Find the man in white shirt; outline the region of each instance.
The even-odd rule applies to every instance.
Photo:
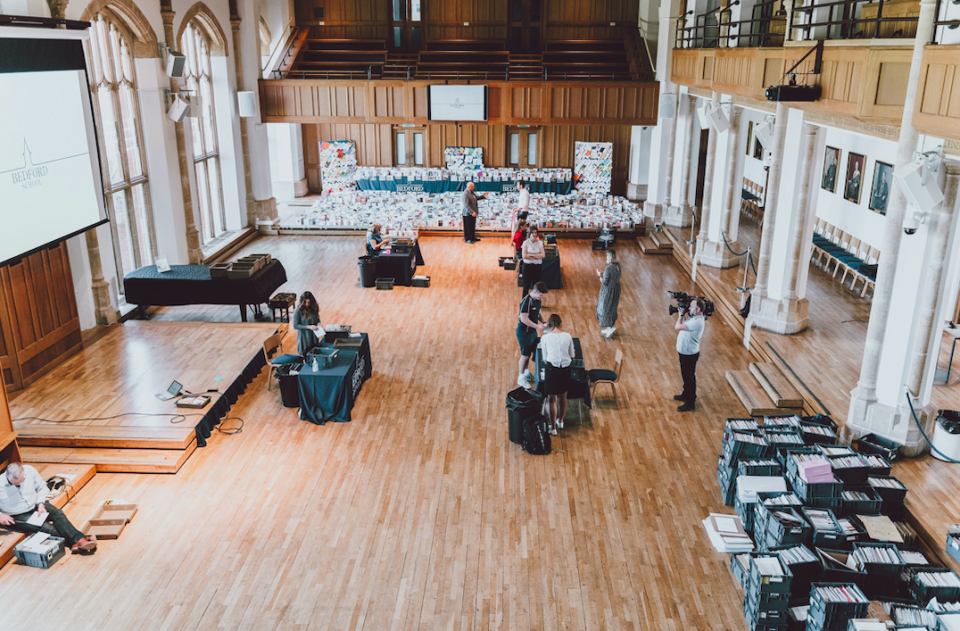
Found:
[[[73,525],[62,511],[47,501],[48,490],[45,482],[34,467],[14,462],[8,465],[4,474],[0,480],[0,525],[21,532],[33,533],[38,531],[64,538],[74,553],[93,553],[97,546],[95,537],[85,535],[77,529]],[[35,513],[44,520],[38,525],[27,523]]]
[[[530,194],[525,183],[521,181],[517,183],[519,196],[518,206],[513,211],[513,219],[511,229],[511,235],[515,234],[517,230],[517,224],[520,219],[525,219],[529,216]]]
[[[674,399],[684,403],[676,409],[681,412],[695,410],[696,390],[696,380],[695,371],[700,352],[700,342],[705,326],[705,319],[702,314],[705,306],[702,298],[695,298],[691,303],[687,312],[679,312],[675,328],[679,332],[676,346],[679,356],[680,366],[683,383],[683,390],[681,394],[675,395]]]

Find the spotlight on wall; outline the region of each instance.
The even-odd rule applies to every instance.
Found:
[[[168,108],[167,113],[168,118],[169,118],[175,122],[182,122],[187,115],[191,108],[191,103],[189,99],[185,98],[179,94],[174,94],[172,102]]]

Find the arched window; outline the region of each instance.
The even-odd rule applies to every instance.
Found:
[[[199,96],[199,112],[189,118],[193,137],[193,159],[197,185],[197,199],[200,218],[201,243],[208,244],[226,231],[225,210],[222,197],[222,186],[215,116],[215,109],[211,71],[210,44],[203,29],[193,20],[185,28],[181,37],[181,49],[186,58],[184,79],[192,100],[196,102],[195,96]]]
[[[101,144],[105,164],[104,187],[119,278],[139,267],[152,264],[156,253],[156,238],[149,193],[139,106],[134,68],[132,36],[124,24],[107,7],[93,16],[90,41],[92,69],[91,86],[99,116]],[[118,283],[121,294],[123,283]]]

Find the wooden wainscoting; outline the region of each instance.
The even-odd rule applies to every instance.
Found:
[[[673,82],[690,87],[711,89],[713,77],[715,49],[675,49],[673,53],[671,69],[671,78]]]
[[[488,87],[489,117],[485,124],[589,124],[656,125],[659,93],[659,84],[652,82],[612,82],[590,81],[552,82],[482,81]],[[427,124],[427,87],[432,84],[450,84],[443,81],[371,81],[287,79],[260,81],[263,122],[315,123],[400,123]]]
[[[81,344],[79,320],[73,282],[66,243],[62,243],[31,255],[14,264],[0,268],[0,364],[4,385],[11,390],[19,389],[31,383],[59,359],[78,350]]]
[[[922,133],[955,141],[960,141],[960,81],[958,81],[958,67],[960,67],[960,45],[944,45],[925,46],[917,92],[918,106],[914,109],[913,124]]]

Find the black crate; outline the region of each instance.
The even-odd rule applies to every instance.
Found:
[[[856,554],[857,550],[868,548],[880,548],[891,549],[896,552],[897,562],[887,563],[861,562],[856,565],[868,575],[867,587],[865,591],[873,597],[884,595],[898,595],[901,591],[900,576],[904,569],[905,565],[897,550],[895,545],[884,543],[877,543],[855,542],[853,546],[853,553]]]
[[[870,461],[871,467],[868,476],[883,475],[889,475],[892,470],[892,465],[888,460],[877,454],[864,454],[864,457]]]
[[[737,476],[783,476],[782,466],[773,459],[760,459],[758,460],[742,460],[737,463]]]
[[[431,277],[427,276],[420,278],[415,276],[412,280],[412,287],[419,287],[426,288],[430,286]]]
[[[858,585],[861,589],[865,589],[869,583],[869,578],[865,572],[853,569],[846,565],[850,552],[842,550],[819,548],[813,549],[820,559],[823,569],[820,576],[821,582],[840,583],[850,583]]]
[[[736,479],[733,469],[727,465],[722,460],[718,465],[717,474],[717,478],[721,491],[721,496],[726,506],[733,506],[736,493]]]
[[[841,499],[838,497],[814,497],[806,500],[806,505],[811,507],[828,509],[834,511],[835,513],[841,509]]]
[[[843,541],[841,528],[832,510],[823,508],[817,509],[825,512],[834,529],[819,529],[814,526],[808,511],[814,509],[803,508],[801,511],[804,517],[811,525],[811,539],[813,547],[825,547],[830,548],[835,547]]]
[[[394,286],[395,280],[394,278],[379,278],[375,280],[377,290],[392,290]]]
[[[510,258],[512,259],[505,260],[503,264],[503,269],[511,271],[516,270],[517,266],[517,260]]]
[[[789,567],[782,563],[779,555],[767,553],[752,553],[750,559],[750,569],[748,575],[748,587],[746,590],[748,593],[753,592],[758,594],[781,593],[790,593],[790,588],[791,576]],[[756,559],[765,557],[776,559],[780,566],[783,572],[783,576],[762,576],[756,563]]]
[[[793,507],[798,507],[802,505],[798,498],[792,493],[781,493],[758,493],[757,498],[757,502],[754,508],[755,515],[754,520],[754,528],[757,539],[756,544],[762,544],[765,539],[765,534],[768,530],[768,524],[770,509],[779,510],[786,510]],[[794,501],[792,501],[788,504],[781,504],[764,506],[764,501],[771,498],[783,496],[784,495],[790,495]],[[777,541],[772,544],[777,546]]]
[[[811,585],[810,608],[808,615],[808,626],[812,619],[821,629],[837,628],[845,628],[848,619],[865,617],[870,603],[858,585],[849,583],[839,583],[817,582]],[[858,602],[832,600],[824,593],[832,589],[841,589],[849,594],[853,594]]]
[[[867,481],[868,485],[872,487],[874,491],[881,499],[881,513],[895,518],[902,516],[904,509],[904,502],[907,491],[906,487],[899,480],[892,476],[886,475],[877,475],[869,474]],[[870,481],[872,480],[891,480],[898,484],[900,488],[891,488],[883,486],[877,486]]]
[[[927,585],[920,582],[918,577],[922,574],[951,574],[956,577],[956,573],[947,568],[939,568],[925,567],[927,568],[910,569],[906,570],[905,574],[909,579],[909,589],[921,605],[928,603],[932,598],[936,598],[941,602],[955,602],[960,599],[960,587],[947,586]]]
[[[784,510],[770,509],[767,521],[768,543],[773,543],[778,546],[792,544],[805,543],[810,536],[812,529],[805,517],[794,508],[788,508]],[[784,513],[799,519],[800,523],[794,523],[788,520],[780,520],[775,513]]]
[[[835,464],[842,458],[847,458],[841,455],[840,457],[830,457],[829,459],[833,468],[833,473],[835,478],[847,484],[864,484],[872,469],[865,463],[861,466],[836,467]],[[851,458],[859,458],[860,454],[856,454]]]
[[[865,528],[862,523],[854,515],[841,518],[849,522],[857,531],[852,533],[846,531],[842,534],[841,547],[846,550],[848,549],[852,549],[852,544],[856,542],[868,539]],[[841,521],[840,517],[837,522]]]
[[[731,553],[731,561],[730,568],[736,580],[737,584],[741,589],[745,589],[747,584],[749,569],[749,561],[750,553]]]
[[[753,532],[753,522],[755,502],[745,502],[738,496],[736,496],[734,502],[735,513],[740,517],[745,531],[749,532]]]
[[[734,432],[742,433],[755,434],[759,433],[759,425],[755,419],[748,417],[744,418],[736,417],[728,417],[725,422],[724,439],[726,440],[727,435]]]
[[[879,514],[882,501],[872,488],[868,485],[846,487],[841,493],[841,514],[845,516],[858,514],[869,515]],[[848,499],[843,495],[848,492],[859,492],[868,495],[870,499]]]
[[[913,606],[894,605],[890,607],[890,615],[893,620],[897,622],[898,628],[911,627],[926,627],[929,629],[938,629],[943,626],[938,622],[936,613],[930,610],[923,609]],[[923,621],[919,624],[912,623],[918,618]]]
[[[831,445],[837,442],[838,436],[834,430],[826,426],[810,423],[801,423],[800,428],[803,439],[806,444],[826,444]]]
[[[811,424],[815,424],[828,427],[837,432],[839,431],[839,425],[829,416],[821,414],[816,414],[818,415],[804,416],[800,417],[802,422]]]
[[[756,612],[785,612],[789,607],[790,592],[772,593],[759,593],[747,591],[744,600],[744,612],[747,617],[757,619]],[[772,618],[775,621],[779,618]]]
[[[591,249],[595,251],[602,250],[606,250],[608,241],[592,240],[591,243]]]
[[[796,493],[805,503],[812,498],[832,498],[839,499],[843,486],[843,482],[808,483],[797,475],[792,476],[788,475],[788,479]]]
[[[868,434],[852,441],[851,446],[857,451],[861,453],[878,454],[890,462],[894,462],[902,456],[903,446],[890,440],[874,434]]]
[[[793,544],[791,545],[770,547],[767,551],[776,553],[781,556],[781,560],[788,566],[792,574],[791,586],[792,602],[796,600],[800,601],[804,604],[808,603],[809,599],[810,586],[812,582],[820,580],[823,568],[815,554],[803,544]],[[800,547],[815,558],[810,561],[799,561],[789,562],[783,551]]]
[[[783,453],[784,460],[783,465],[787,474],[796,476],[799,475],[798,467],[800,462],[792,456],[796,455],[817,456],[825,459],[820,451],[815,447],[803,446],[784,450]]]
[[[759,458],[766,456],[771,452],[771,447],[765,438],[756,434],[746,434],[742,432],[731,433],[725,437],[723,448],[724,461],[729,464],[733,464],[742,459]],[[744,441],[737,438],[740,436],[749,436],[762,442],[757,443],[750,440]]]
[[[947,553],[957,561],[960,562],[960,535],[954,534],[948,534],[947,537],[945,546]]]
[[[778,452],[805,447],[803,439],[799,431],[794,429],[778,429],[774,430],[764,430],[762,435],[766,436],[772,448]]]

